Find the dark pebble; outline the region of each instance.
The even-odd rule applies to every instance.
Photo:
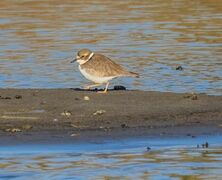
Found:
[[[114,86],[114,90],[126,90],[126,87],[119,85],[118,86]]]
[[[17,95],[16,94],[15,99],[22,99],[22,96],[21,95]]]
[[[208,142],[207,142],[203,144],[202,143],[202,148],[208,148],[209,146]]]
[[[121,128],[127,128],[127,125],[123,123],[122,125],[121,123]]]
[[[0,96],[0,99],[10,100],[12,98],[10,97],[4,97]]]
[[[182,66],[178,66],[177,65],[176,70],[178,70],[182,71],[183,69],[183,67]]]

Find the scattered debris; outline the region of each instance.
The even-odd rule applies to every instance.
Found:
[[[208,148],[209,146],[208,142],[207,142],[203,144],[202,143],[202,148]]]
[[[97,111],[92,114],[95,115],[101,115],[105,113],[107,111],[103,110],[97,110]]]
[[[84,100],[87,101],[91,100],[90,99],[88,96],[84,96]]]
[[[198,98],[196,94],[192,94],[191,99],[193,100],[197,100]]]
[[[126,87],[119,85],[118,86],[114,86],[114,90],[126,90]]]
[[[77,133],[74,133],[69,136],[74,137],[81,135]]]
[[[57,122],[59,120],[55,118],[55,119],[52,120],[55,122]]]
[[[46,101],[41,101],[40,104],[42,105],[46,104]]]
[[[177,65],[176,70],[182,71],[183,69],[183,67],[182,66],[178,66]]]
[[[197,136],[192,135],[189,133],[186,135],[192,137],[190,138],[195,138]]]
[[[12,116],[4,115],[2,116],[1,117],[1,118],[6,119],[18,119],[27,120],[31,120],[29,119],[35,120],[40,119],[38,117],[30,116]]]
[[[22,130],[18,128],[9,128],[4,130],[7,132],[15,133],[18,132],[22,132]]]
[[[128,127],[124,122],[122,125],[121,123],[121,128],[128,128]]]
[[[5,97],[0,96],[0,99],[10,100],[12,98],[7,96]]]
[[[207,142],[203,144],[201,144],[202,149],[203,148],[208,148],[209,147],[209,143]],[[197,144],[197,148],[200,148],[200,146],[201,145]]]
[[[15,97],[13,98],[18,99],[22,99],[22,96],[20,95],[15,95]]]
[[[60,114],[63,116],[70,117],[71,116],[71,112],[70,111],[66,111],[66,110]]]

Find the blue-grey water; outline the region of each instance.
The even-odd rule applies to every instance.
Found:
[[[22,180],[37,179],[46,180],[50,179],[54,180],[67,179],[101,179],[105,180],[114,179],[138,179],[161,180],[191,180],[208,179],[220,180],[222,176],[222,136],[202,136],[194,138],[189,137],[185,138],[180,137],[174,138],[142,138],[136,139],[136,138],[112,140],[106,140],[95,143],[84,143],[62,144],[40,144],[8,146],[0,147],[0,179],[9,179]],[[210,144],[208,148],[202,148],[202,144],[206,143]],[[150,149],[146,150],[148,146]]]
[[[179,92],[200,92],[217,95],[222,95],[222,0],[154,0],[150,1],[146,0],[135,1],[131,0],[118,1],[86,0],[82,1],[72,0],[0,0],[0,88],[62,88],[79,87],[89,82],[80,75],[76,64],[69,63],[80,48],[88,48],[95,52],[103,53],[128,69],[140,73],[140,79],[125,78],[115,80],[111,85],[120,84],[132,89]],[[59,144],[41,144],[6,146],[0,146],[0,179],[28,180],[33,179],[102,179],[106,180],[113,179],[189,180],[210,179],[222,179],[222,147],[221,136],[207,137],[189,138],[135,139],[131,138],[115,141],[106,141],[99,143]],[[210,145],[208,149],[200,147],[202,143],[207,141]],[[176,70],[177,66],[182,66],[183,70]],[[147,151],[147,146],[152,149]]]
[[[200,92],[222,95],[222,0],[169,0],[161,1],[157,0],[149,1],[144,0],[138,1],[127,0],[121,1],[102,0],[88,1],[64,0],[46,0],[42,1],[34,0],[1,0],[0,6],[0,88],[56,88],[79,87],[89,82],[79,74],[77,66],[69,63],[80,48],[87,48],[106,55],[130,70],[140,73],[141,77],[137,79],[126,78],[116,80],[110,85],[119,84],[123,85],[130,89],[181,92]],[[179,66],[183,66],[182,72],[174,70]]]

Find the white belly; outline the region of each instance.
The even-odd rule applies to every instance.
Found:
[[[79,69],[81,73],[82,73],[85,78],[96,83],[97,83],[101,84],[106,83],[110,80],[116,77],[101,77],[95,76],[88,74],[83,68],[82,70],[80,66],[79,65]]]

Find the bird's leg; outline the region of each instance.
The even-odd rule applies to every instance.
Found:
[[[100,86],[102,84],[97,84],[99,83],[91,85],[85,86],[84,85],[84,89],[88,89],[88,90],[93,87]]]
[[[104,91],[98,91],[98,93],[107,93],[108,88],[109,84],[109,82],[107,82],[106,86]]]

